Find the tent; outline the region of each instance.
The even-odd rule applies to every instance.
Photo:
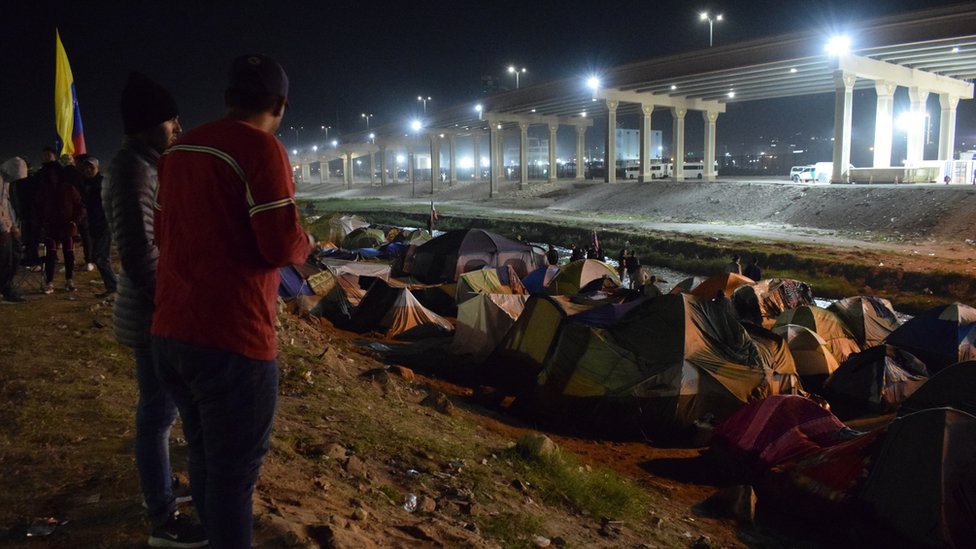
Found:
[[[546,292],[552,295],[572,295],[578,293],[581,289],[594,280],[607,279],[614,285],[619,287],[621,283],[616,270],[604,262],[594,259],[583,259],[564,264],[558,268],[558,272],[551,279],[545,288]]]
[[[279,269],[280,279],[278,291],[278,295],[284,298],[293,298],[302,295],[313,295],[314,292],[305,277],[293,266],[290,265]]]
[[[783,338],[786,342],[793,357],[797,371],[806,389],[817,394],[826,378],[839,367],[839,363],[830,351],[825,341],[818,334],[803,326],[786,324],[781,326],[774,327],[772,331]]]
[[[828,401],[836,414],[843,418],[872,414],[885,414],[895,411],[900,404],[927,381],[928,373],[923,363],[908,352],[889,345],[879,345],[853,355],[836,369],[824,383],[821,395]]]
[[[613,325],[603,328],[586,324],[584,313],[564,318],[552,328],[551,344],[537,377],[530,407],[542,416],[607,433],[613,431],[626,436],[650,433],[672,433],[690,428],[698,421],[726,418],[747,401],[767,396],[772,374],[764,365],[756,346],[726,304],[683,294],[642,300]]]
[[[885,338],[885,342],[907,350],[924,362],[930,371],[934,373],[951,364],[966,360],[976,359],[976,309],[958,302],[924,311],[903,324]]]
[[[456,329],[451,351],[456,354],[471,354],[478,360],[482,359],[493,350],[520,316],[525,306],[527,295],[510,294],[478,293],[458,306]]]
[[[342,240],[341,247],[348,250],[352,250],[362,248],[378,248],[386,243],[386,235],[382,230],[372,228],[362,227],[354,230],[347,234]]]
[[[832,446],[844,440],[839,434],[846,427],[839,419],[810,399],[794,395],[774,395],[748,403],[727,419],[715,427],[711,442],[712,448],[729,458],[740,462],[747,469],[757,472],[824,447]]]
[[[310,231],[318,241],[325,241],[337,244],[341,243],[344,237],[355,229],[368,227],[369,223],[364,219],[357,215],[344,215],[333,213],[334,214],[324,215],[311,224],[309,228]]]
[[[937,408],[914,412],[897,418],[888,426],[884,441],[867,478],[859,498],[885,527],[896,533],[892,537],[900,546],[948,547],[973,547],[976,536],[976,418],[972,414],[952,408]]]
[[[734,273],[721,273],[707,278],[688,292],[692,294],[703,298],[710,299],[714,298],[720,292],[727,297],[731,297],[736,288],[746,285],[752,285],[755,283],[751,279],[742,275]]]
[[[889,300],[873,296],[858,296],[840,300],[829,305],[826,310],[835,313],[850,330],[859,344],[865,349],[879,344],[893,331],[899,326],[900,322]]]
[[[356,309],[349,322],[347,328],[355,332],[383,331],[388,338],[406,339],[434,335],[444,335],[453,331],[453,325],[446,319],[429,310],[419,303],[408,288],[391,286],[381,279],[375,279]]]
[[[539,267],[547,264],[545,253],[539,248],[480,229],[467,229],[447,232],[417,247],[414,253],[408,256],[405,271],[425,283],[454,282],[460,274],[487,267],[499,267],[511,265],[520,278]]]
[[[862,350],[851,332],[839,317],[826,309],[813,305],[806,305],[785,311],[778,316],[774,326],[778,326],[790,324],[801,325],[815,332],[826,342],[827,346],[838,362],[843,362],[852,354]]]
[[[559,267],[552,265],[545,265],[538,268],[526,275],[522,281],[528,293],[532,294],[537,293],[544,293],[546,287],[550,284],[554,277],[560,273]]]
[[[945,407],[951,407],[971,414],[976,416],[976,361],[972,360],[952,365],[943,369],[931,377],[927,382],[904,401],[898,411],[899,416],[927,409]]]
[[[732,298],[738,317],[771,328],[775,323],[775,319],[785,311],[805,305],[810,305],[814,303],[812,290],[806,283],[791,279],[763,279],[753,284],[740,286],[733,293]]]
[[[706,277],[698,276],[693,276],[684,279],[675,284],[671,289],[670,292],[675,294],[680,293],[688,293],[706,279]]]
[[[461,274],[458,278],[456,289],[455,298],[458,305],[480,294],[528,294],[519,278],[509,265],[498,269],[488,268]]]
[[[772,394],[805,394],[802,385],[793,356],[787,343],[781,336],[760,326],[749,323],[743,323],[744,328],[756,344],[760,354],[766,364],[772,371]]]

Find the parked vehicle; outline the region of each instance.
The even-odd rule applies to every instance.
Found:
[[[793,166],[790,171],[790,180],[796,183],[806,183],[816,181],[816,166],[812,165],[805,165],[803,166]]]
[[[704,175],[704,162],[686,162],[683,164],[684,176],[685,179],[703,179]],[[718,175],[718,165],[715,161],[714,167],[715,175]]]

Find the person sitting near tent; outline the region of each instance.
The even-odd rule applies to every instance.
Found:
[[[759,259],[758,256],[753,256],[752,260],[749,265],[745,267],[742,274],[747,277],[754,281],[758,281],[762,279],[762,271],[758,264]]]
[[[549,265],[558,265],[558,254],[552,244],[548,244],[547,247],[546,257]]]
[[[647,297],[656,297],[664,294],[664,292],[657,285],[658,280],[656,276],[652,275],[647,279],[646,284],[643,284],[640,288],[641,294]]]

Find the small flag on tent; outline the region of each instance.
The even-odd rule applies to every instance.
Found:
[[[77,155],[86,153],[86,149],[81,117],[70,65],[58,31],[56,29],[56,56],[55,79],[55,120],[60,154]]]
[[[593,249],[598,251],[601,250],[598,239],[597,233],[595,229],[593,230],[592,231],[592,241]]]
[[[432,200],[430,204],[431,206],[431,211],[430,215],[432,221],[438,221],[438,216],[433,202]]]

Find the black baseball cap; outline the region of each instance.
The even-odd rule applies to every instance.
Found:
[[[235,90],[262,95],[280,96],[287,98],[289,85],[288,78],[283,69],[274,59],[262,54],[246,54],[238,57],[234,60],[231,67],[228,81],[227,90]]]

